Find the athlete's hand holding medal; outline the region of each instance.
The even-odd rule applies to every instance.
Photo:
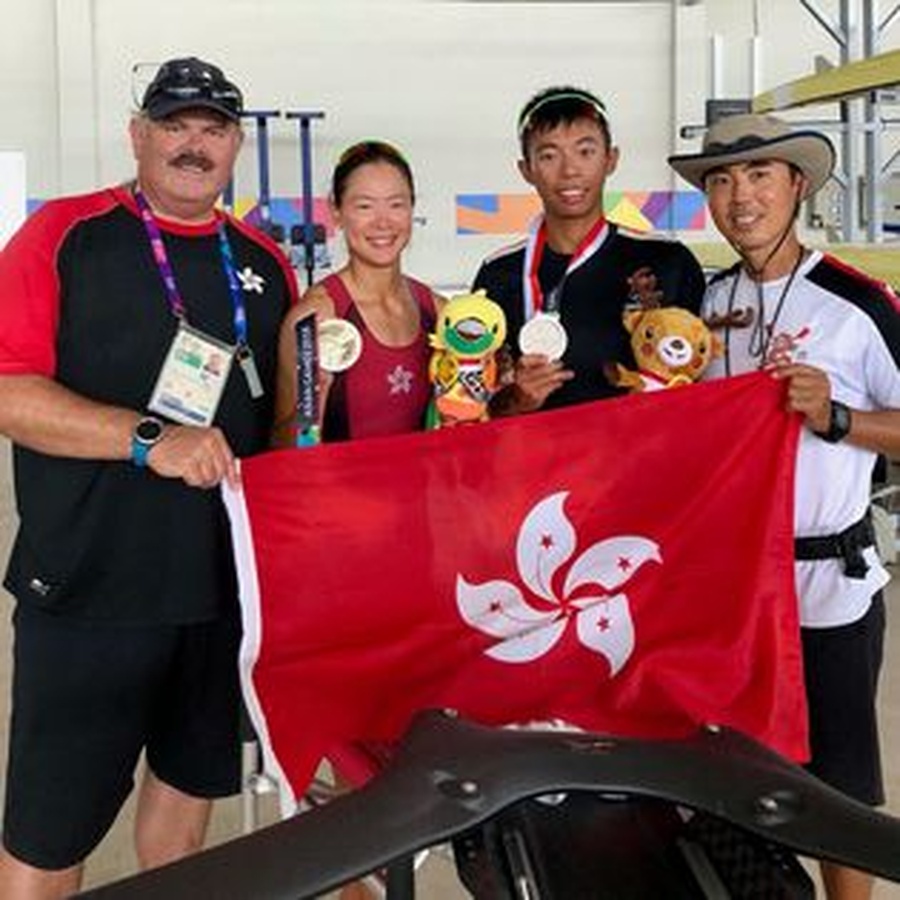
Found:
[[[362,336],[357,327],[349,320],[333,317],[317,321],[315,314],[311,314],[295,322],[297,355],[296,368],[297,386],[296,445],[303,447],[318,444],[320,440],[320,398],[330,385],[335,375],[346,371],[359,360],[362,350]]]
[[[516,363],[514,373],[514,396],[511,400],[517,412],[526,412],[536,410],[542,406],[548,396],[573,377],[574,373],[563,365],[562,358],[568,345],[568,336],[557,313],[538,311],[521,327],[518,337],[518,344],[522,355]]]
[[[510,411],[527,412],[539,409],[544,403],[547,397],[575,375],[572,371],[565,368],[560,360],[551,360],[543,354],[528,354],[520,357],[515,366],[514,375],[514,395]]]

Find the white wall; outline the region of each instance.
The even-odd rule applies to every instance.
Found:
[[[0,0],[0,96],[0,150],[22,150],[26,151],[30,185],[41,191],[58,189],[60,149],[58,134],[58,109],[55,12],[53,0],[32,0],[27,4],[9,0]]]
[[[608,103],[615,137],[623,149],[622,164],[610,187],[625,190],[663,190],[677,186],[664,161],[667,154],[696,146],[675,138],[679,125],[701,123],[709,75],[709,34],[720,34],[725,56],[724,95],[750,96],[749,40],[760,33],[765,89],[810,71],[815,53],[835,54],[833,43],[796,0],[713,0],[685,5],[674,2],[446,2],[439,0],[77,0],[0,0],[0,82],[4,99],[0,128],[0,149],[24,149],[28,159],[30,197],[82,190],[127,177],[132,169],[124,127],[133,102],[132,66],[191,53],[219,62],[245,90],[251,108],[323,108],[327,119],[313,127],[315,192],[325,193],[331,167],[341,147],[363,137],[382,137],[398,143],[410,156],[419,184],[419,213],[423,218],[408,259],[410,271],[441,284],[467,282],[483,254],[509,238],[455,235],[454,200],[458,193],[526,191],[516,172],[515,114],[530,94],[550,83],[572,82],[595,89]],[[283,122],[272,124],[273,194],[298,195],[300,182],[296,125]],[[238,195],[256,193],[253,129],[238,171]]]
[[[0,250],[24,221],[26,211],[26,165],[25,154],[21,151],[0,150]]]
[[[668,3],[609,5],[584,4],[531,4],[523,10],[509,4],[441,3],[413,0],[354,2],[350,0],[265,0],[259,3],[218,0],[213,19],[184,14],[184,0],[155,0],[153,16],[134,29],[135,3],[99,0],[93,4],[97,39],[95,59],[100,180],[120,178],[130,167],[120,138],[122,121],[131,101],[127,73],[135,60],[157,60],[189,51],[220,61],[246,89],[248,105],[258,108],[321,108],[327,119],[315,125],[315,191],[326,194],[330,169],[341,148],[362,137],[377,136],[396,142],[410,157],[419,181],[418,213],[423,219],[407,259],[410,270],[441,284],[469,281],[483,253],[509,238],[455,235],[454,202],[457,193],[525,190],[516,170],[515,117],[529,95],[552,82],[593,86],[607,101],[616,135],[626,148],[617,183],[622,189],[665,189],[671,178],[664,161],[672,125],[670,110],[671,9]],[[298,194],[300,181],[296,125],[273,122],[272,169],[274,194]],[[238,193],[256,188],[252,140],[239,170]]]

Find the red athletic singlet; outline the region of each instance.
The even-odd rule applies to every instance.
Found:
[[[405,280],[419,309],[420,325],[418,333],[409,345],[401,347],[386,347],[368,330],[345,284],[336,273],[322,280],[322,285],[334,303],[336,316],[350,320],[360,329],[363,341],[362,353],[356,364],[346,372],[336,376],[329,393],[322,438],[328,441],[404,433],[421,430],[431,393],[428,372],[430,353],[427,334],[434,326],[436,315],[431,289],[410,277]]]

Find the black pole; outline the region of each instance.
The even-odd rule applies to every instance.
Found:
[[[414,856],[406,856],[387,865],[386,872],[386,900],[415,900]]]
[[[315,234],[313,208],[312,173],[311,120],[316,119],[324,119],[325,115],[323,111],[289,111],[285,113],[287,119],[297,119],[299,123],[303,228],[304,263],[307,275],[307,285],[312,285],[315,265]]]
[[[258,111],[246,111],[243,116],[255,120],[257,135],[257,150],[259,185],[259,203],[260,225],[261,230],[272,236],[272,230],[269,146],[268,119],[280,117],[280,110],[260,110]]]

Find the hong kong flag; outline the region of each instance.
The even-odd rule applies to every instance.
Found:
[[[590,731],[631,736],[680,738],[705,722],[733,726],[798,761],[806,758],[806,722],[792,556],[793,475],[798,422],[784,411],[783,386],[763,373],[435,432],[273,452],[243,462],[243,490],[226,493],[238,567],[245,632],[241,663],[246,697],[269,771],[300,796],[323,756],[346,762],[348,746],[382,746],[399,738],[417,710],[440,707],[487,724],[563,721]]]

